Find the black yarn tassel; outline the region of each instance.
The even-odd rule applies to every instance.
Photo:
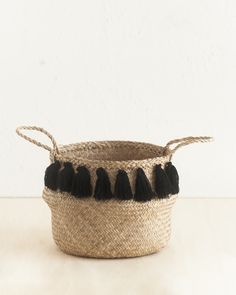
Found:
[[[171,162],[168,162],[165,166],[165,170],[167,175],[168,175],[171,185],[171,193],[174,194],[178,194],[179,192],[179,176],[177,170],[174,165],[173,166]]]
[[[58,188],[63,192],[71,192],[73,178],[74,174],[74,170],[72,165],[70,162],[66,162],[65,164],[64,162],[64,168],[59,172],[58,183]]]
[[[116,178],[115,187],[115,197],[121,200],[128,200],[132,199],[133,196],[129,180],[127,173],[123,170],[119,170]]]
[[[77,168],[77,172],[74,176],[72,186],[72,194],[76,197],[86,197],[91,196],[92,192],[92,190],[91,179],[89,170],[84,166],[80,166]]]
[[[58,173],[60,169],[61,166],[59,161],[56,161],[49,166],[48,166],[45,172],[44,181],[45,186],[50,189],[53,190],[57,190],[58,178]]]
[[[144,169],[138,168],[137,171],[136,179],[135,188],[134,200],[139,201],[147,201],[151,200],[154,195],[155,195],[153,191],[152,190],[151,185],[148,179],[143,170]]]
[[[102,168],[98,168],[96,171],[97,176],[97,180],[96,182],[94,195],[95,199],[100,200],[104,200],[111,199],[113,195],[112,194],[111,189],[111,185],[108,174],[107,174],[106,170]]]
[[[158,165],[156,165],[154,169],[155,177],[155,189],[156,193],[159,198],[164,198],[168,197],[168,195],[172,193],[172,186],[168,176],[165,170],[163,169],[162,168],[160,164]]]

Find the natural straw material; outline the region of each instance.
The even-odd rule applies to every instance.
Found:
[[[52,215],[52,228],[54,240],[60,249],[67,253],[80,256],[108,258],[140,256],[156,252],[165,247],[170,237],[171,209],[178,195],[167,196],[162,199],[155,198],[147,202],[137,202],[133,200],[119,200],[115,199],[98,201],[91,197],[78,199],[70,194],[44,188],[43,197],[51,209]],[[153,172],[155,165],[161,164],[163,167],[171,158],[174,152],[182,146],[192,143],[209,141],[210,137],[189,137],[172,141],[164,147],[140,142],[118,141],[109,141],[89,142],[58,146],[53,136],[43,129],[38,127],[23,127],[17,128],[17,133],[27,140],[50,151],[51,162],[57,160],[61,162],[71,162],[75,170],[77,166],[86,166],[90,171],[92,187],[94,188],[97,176],[95,171],[101,167],[107,171],[111,184],[112,192],[114,188],[117,171],[121,169],[127,172],[132,190],[134,191],[136,173],[138,168],[142,168],[153,187],[154,183]],[[36,141],[25,135],[21,132],[23,129],[41,131],[51,139],[53,148]],[[175,148],[170,148],[176,144]]]
[[[145,203],[140,203],[132,201],[125,201],[112,200],[100,202],[92,198],[86,199],[76,199],[68,194],[50,191],[49,189],[44,189],[43,197],[51,209],[52,213],[52,224],[53,238],[60,249],[66,253],[81,256],[107,258],[140,256],[156,252],[165,247],[170,237],[170,231],[171,209],[176,199],[176,196],[160,200],[155,200]]]

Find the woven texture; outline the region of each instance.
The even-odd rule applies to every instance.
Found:
[[[102,167],[108,172],[109,178],[113,188],[115,181],[118,169],[125,170],[128,174],[132,190],[134,191],[136,172],[137,168],[142,168],[153,186],[154,184],[153,173],[153,169],[156,164],[161,164],[163,165],[168,162],[170,158],[170,154],[163,156],[164,148],[159,146],[145,143],[124,141],[99,141],[97,142],[86,142],[82,143],[59,146],[59,153],[55,156],[53,150],[50,154],[50,158],[53,163],[54,159],[64,162],[71,162],[75,170],[78,165],[85,166],[90,170],[92,186],[95,187],[96,179],[97,179],[96,172],[97,168]]]
[[[45,187],[43,197],[51,209],[52,215],[52,228],[54,240],[60,249],[66,253],[80,256],[105,258],[132,257],[154,253],[165,247],[170,237],[171,227],[171,209],[178,195],[169,195],[162,199],[155,197],[147,202],[138,202],[113,199],[109,200],[97,201],[93,198],[87,198],[79,199],[69,194],[51,190]],[[111,184],[111,189],[114,193],[114,187],[117,171],[121,169],[127,173],[132,190],[134,191],[137,169],[142,168],[150,183],[154,186],[153,168],[159,164],[163,167],[170,161],[174,153],[181,147],[198,142],[207,142],[211,140],[209,136],[187,137],[170,141],[163,147],[147,143],[123,141],[111,141],[89,142],[59,146],[49,132],[40,127],[32,126],[22,126],[15,129],[18,135],[30,142],[49,151],[51,161],[71,162],[75,170],[77,166],[84,166],[89,170],[93,189],[97,178],[96,170],[101,167],[107,171]],[[51,140],[52,148],[22,133],[22,131],[37,131],[45,134]]]
[[[140,256],[156,252],[165,247],[170,237],[170,219],[172,206],[177,196],[172,196],[163,200],[157,199],[148,202],[140,203],[132,201],[126,201],[112,200],[99,202],[92,198],[77,199],[67,193],[55,192],[45,187],[43,197],[51,209],[52,213],[52,226],[53,236],[56,243],[61,250],[67,253],[80,256],[108,258]],[[85,165],[89,168],[91,175],[91,180],[94,188],[96,177],[96,168],[103,167],[108,172],[113,191],[117,169],[124,169],[127,173],[129,177],[132,189],[134,189],[136,172],[136,168],[142,168],[151,182],[153,182],[153,169],[156,164],[164,164],[169,161],[169,155],[163,156],[164,148],[155,145],[135,142],[117,141],[110,141],[106,142],[90,142],[59,146],[59,152],[56,159],[63,162],[68,161],[72,163],[75,169],[77,165]],[[51,160],[55,161],[55,154],[51,152]]]
[[[132,201],[124,201],[112,200],[100,202],[92,198],[86,199],[76,199],[65,193],[54,192],[48,189],[44,189],[43,197],[51,209],[52,213],[52,228],[54,241],[62,251],[70,254],[88,257],[107,258],[130,257],[140,256],[150,254],[158,251],[165,247],[169,240],[171,229],[171,209],[176,199],[176,196],[160,200],[154,200],[144,203],[140,203]]]

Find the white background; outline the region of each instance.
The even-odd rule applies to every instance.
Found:
[[[232,0],[209,0],[151,1],[123,0],[79,1],[43,0],[39,1],[7,0],[0,3],[0,155],[1,168],[0,177],[0,196],[39,196],[42,190],[44,170],[49,163],[47,151],[26,142],[15,134],[15,127],[19,125],[38,125],[44,127],[52,133],[60,144],[91,140],[116,139],[139,140],[164,145],[168,140],[189,135],[211,135],[215,137],[215,143],[191,145],[177,152],[173,160],[179,171],[181,182],[181,194],[186,197],[231,197],[236,196],[235,178],[236,174],[235,103],[236,53],[236,2]]]

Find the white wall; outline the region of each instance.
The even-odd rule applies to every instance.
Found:
[[[80,141],[110,139],[125,139],[145,141],[164,145],[170,139],[188,135],[211,135],[215,137],[215,143],[189,146],[177,152],[173,160],[179,171],[181,178],[182,195],[187,197],[204,196],[229,197],[236,196],[235,176],[236,172],[236,143],[234,127],[236,123],[235,109],[236,49],[236,2],[224,0],[139,1],[135,0],[117,1],[104,0],[98,1],[9,0],[1,2],[0,7],[0,158],[1,165],[0,196],[37,196],[41,194],[44,170],[48,163],[48,153],[17,137],[14,130],[17,125],[38,125],[47,128],[60,143],[70,143]]]

